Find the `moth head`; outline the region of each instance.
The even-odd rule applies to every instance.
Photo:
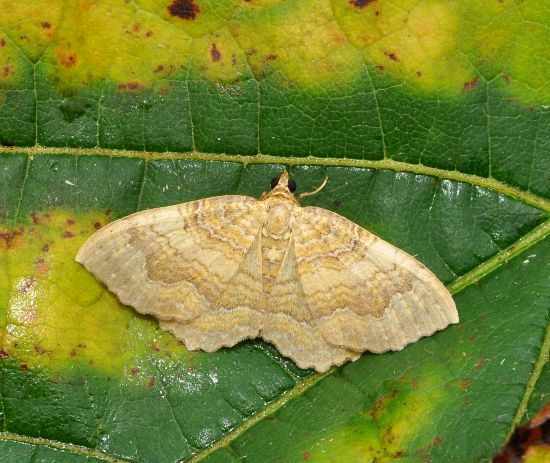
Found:
[[[271,181],[271,191],[263,194],[260,199],[265,199],[271,197],[276,197],[290,199],[297,203],[303,197],[316,194],[322,190],[328,181],[328,177],[326,177],[320,186],[315,190],[311,192],[306,192],[301,194],[296,197],[293,194],[297,186],[295,181],[289,175],[288,171],[284,170],[279,177],[274,177]]]
[[[295,191],[297,186],[295,181],[290,177],[289,173],[285,169],[280,176],[274,177],[271,181],[271,190],[277,190],[285,192],[287,191],[291,193]]]

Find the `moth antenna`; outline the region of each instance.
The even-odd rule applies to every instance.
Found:
[[[328,176],[326,176],[324,180],[320,186],[316,189],[314,191],[301,193],[302,194],[298,195],[297,199],[300,200],[305,197],[314,195],[319,193],[326,185],[328,181]]]

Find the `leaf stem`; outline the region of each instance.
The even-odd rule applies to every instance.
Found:
[[[30,156],[54,154],[61,155],[100,155],[114,157],[128,157],[148,160],[179,159],[188,159],[206,161],[237,162],[244,165],[255,164],[280,164],[290,166],[299,166],[350,167],[372,169],[383,169],[429,176],[466,183],[494,190],[550,213],[550,200],[527,191],[522,190],[493,178],[486,178],[476,175],[463,173],[455,170],[451,171],[419,164],[414,164],[396,161],[389,159],[375,160],[340,158],[299,157],[288,157],[258,154],[250,156],[230,155],[216,153],[190,152],[185,153],[167,152],[154,152],[90,148],[60,148],[36,146],[34,147],[0,147],[0,153],[26,154]]]
[[[47,447],[73,453],[91,458],[101,459],[108,463],[130,463],[133,461],[128,459],[113,457],[98,450],[72,444],[65,443],[45,438],[24,436],[9,432],[0,432],[0,441],[9,441],[23,443],[43,447]]]
[[[517,241],[491,258],[476,267],[467,273],[458,278],[448,285],[449,290],[453,295],[470,285],[476,282],[497,268],[547,236],[550,234],[550,220],[547,221],[536,227]]]
[[[535,389],[538,380],[545,366],[550,361],[550,321],[549,321],[544,339],[539,356],[536,361],[531,375],[526,385],[526,389],[515,415],[510,425],[510,428],[504,440],[506,442],[508,441],[515,429],[525,417],[527,411],[528,403]]]
[[[186,463],[198,463],[216,451],[229,446],[231,442],[237,438],[266,417],[271,415],[286,405],[290,401],[299,396],[323,379],[333,373],[338,368],[334,367],[323,374],[312,374],[284,394],[279,398],[272,402],[249,418],[240,425],[224,436],[209,447],[191,457]]]

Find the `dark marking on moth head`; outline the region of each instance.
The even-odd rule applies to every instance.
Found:
[[[296,191],[297,186],[296,182],[292,179],[289,178],[287,186],[290,192],[293,193]],[[281,176],[278,176],[271,179],[271,189],[274,189],[277,185],[279,181],[280,177]]]

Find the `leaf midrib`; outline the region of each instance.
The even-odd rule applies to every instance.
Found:
[[[0,146],[0,154],[25,154],[31,158],[41,155],[58,155],[77,156],[96,155],[114,157],[138,158],[146,161],[157,160],[188,160],[230,162],[240,163],[245,166],[253,164],[279,164],[293,166],[350,167],[380,170],[388,170],[430,176],[444,180],[456,181],[490,189],[518,200],[550,214],[550,199],[545,198],[528,191],[522,190],[493,178],[488,178],[453,170],[453,171],[417,164],[396,161],[391,159],[375,160],[343,158],[323,158],[311,156],[305,157],[291,157],[260,154],[247,156],[199,152],[192,151],[184,153],[172,152],[139,151],[95,148],[64,148],[44,147],[37,145],[32,147],[8,147]]]

